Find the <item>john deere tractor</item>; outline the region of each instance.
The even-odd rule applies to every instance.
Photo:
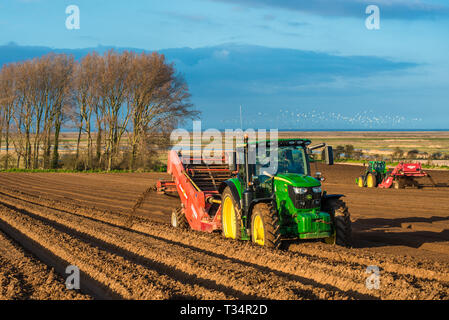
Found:
[[[385,161],[370,161],[367,167],[365,167],[365,171],[360,177],[356,178],[356,183],[359,187],[363,187],[374,188],[384,180],[388,174]]]
[[[326,243],[347,246],[351,246],[351,221],[347,207],[341,199],[343,195],[337,194],[331,195],[322,190],[322,181],[321,174],[317,172],[315,176],[311,176],[309,157],[315,149],[325,148],[324,153],[328,165],[333,165],[333,156],[332,147],[322,144],[310,147],[311,140],[301,139],[282,139],[251,143],[246,138],[242,147],[230,154],[231,171],[236,172],[236,176],[222,183],[219,189],[221,195],[222,213],[222,232],[224,237],[241,240],[250,240],[257,245],[274,248],[279,248],[281,244],[290,240],[305,239],[320,239]]]

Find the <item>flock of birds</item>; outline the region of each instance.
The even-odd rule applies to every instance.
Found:
[[[314,110],[303,112],[296,110],[280,109],[276,113],[260,112],[244,117],[242,122],[245,128],[265,127],[268,125],[272,127],[287,129],[301,128],[306,129],[375,129],[396,128],[405,127],[410,128],[417,127],[422,119],[418,118],[408,118],[402,115],[392,114],[381,114],[372,110],[365,110],[349,114],[345,114],[337,112],[329,112]],[[225,119],[221,120],[222,124],[233,127],[235,126],[240,127],[240,119]]]

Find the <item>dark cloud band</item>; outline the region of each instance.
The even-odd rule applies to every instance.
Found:
[[[295,10],[322,16],[349,17],[360,17],[365,14],[365,10],[368,5],[378,5],[381,10],[383,18],[392,19],[399,19],[404,20],[445,18],[449,17],[449,6],[445,5],[440,5],[423,1],[397,0],[316,0],[311,1],[295,0],[210,0],[213,1],[226,2],[234,4],[243,5],[253,7],[277,7],[290,10]]]

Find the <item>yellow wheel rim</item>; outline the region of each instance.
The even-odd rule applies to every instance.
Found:
[[[374,180],[372,175],[368,175],[367,180],[367,187],[371,188],[374,187]]]
[[[358,185],[359,187],[363,187],[363,180],[361,176],[358,180]]]
[[[236,224],[235,209],[231,198],[230,197],[226,197],[224,201],[223,208],[223,224],[224,234],[226,238],[229,238],[236,239]]]
[[[265,245],[264,244],[264,229],[263,222],[260,216],[258,215],[254,218],[253,231],[253,241],[257,244],[261,246]]]

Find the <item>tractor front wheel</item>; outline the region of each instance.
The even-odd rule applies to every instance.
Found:
[[[364,187],[364,176],[360,176],[357,180],[357,182],[356,180],[358,186],[360,187]]]
[[[350,247],[352,246],[352,228],[349,211],[344,201],[340,200],[335,200],[330,203],[326,210],[331,216],[333,223],[334,234],[330,237],[325,239],[325,242],[329,244],[336,244],[341,246]]]
[[[231,190],[228,186],[222,194],[222,212],[221,216],[222,226],[222,233],[225,238],[229,238],[237,240],[241,239],[241,219],[239,213],[238,215],[237,203],[232,194]]]
[[[278,249],[281,245],[280,234],[279,218],[276,210],[272,204],[266,203],[260,203],[255,205],[252,212],[251,225],[251,236],[252,242],[258,245],[270,248],[274,248]]]

